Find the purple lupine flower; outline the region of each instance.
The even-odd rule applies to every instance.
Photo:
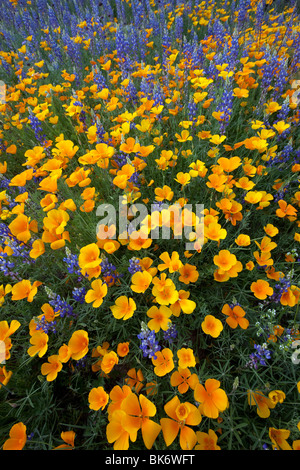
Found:
[[[267,346],[266,344],[260,345],[255,344],[254,346],[255,352],[250,354],[249,359],[249,360],[246,365],[248,367],[252,368],[257,369],[259,365],[266,366],[267,364],[266,360],[270,359],[271,357],[272,351],[268,350]]]
[[[142,340],[141,341],[140,348],[143,352],[143,356],[145,357],[152,358],[156,359],[156,352],[160,350],[162,348],[161,347],[158,343],[155,336],[155,331],[148,328],[147,325],[142,322],[141,332],[137,335],[138,339]]]
[[[168,329],[164,332],[163,336],[164,340],[170,342],[168,343],[172,343],[175,340],[178,335],[177,329],[175,324],[171,324]]]
[[[138,258],[134,257],[129,260],[129,265],[128,269],[129,273],[133,275],[134,274],[137,272],[142,272],[142,266],[140,265],[140,261]]]

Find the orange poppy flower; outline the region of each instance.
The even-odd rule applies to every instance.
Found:
[[[197,444],[194,448],[194,450],[221,450],[220,446],[217,445],[217,442],[218,438],[216,434],[213,430],[209,429],[208,433],[198,431],[196,432],[197,440]]]
[[[196,267],[188,263],[180,267],[179,272],[180,274],[179,281],[184,283],[185,284],[194,283],[198,280],[199,274]]]
[[[109,394],[109,399],[110,401],[107,410],[109,421],[113,412],[120,409],[122,401],[131,393],[132,393],[132,389],[131,387],[127,385],[123,385],[122,388],[118,385],[117,385],[112,388],[112,389]]]
[[[36,233],[36,221],[31,221],[30,223],[30,218],[29,218],[23,214],[18,214],[17,216],[9,226],[9,228],[11,232],[18,240],[23,242],[26,243],[31,237],[30,230],[34,230]]]
[[[141,265],[143,272],[144,270],[147,271],[153,278],[157,273],[157,268],[155,267],[151,267],[153,263],[153,261],[152,259],[148,257],[143,257],[145,258],[139,259],[140,263],[140,267]]]
[[[26,298],[28,302],[32,302],[33,301],[33,297],[35,296],[37,292],[37,288],[42,284],[40,281],[35,281],[32,285],[29,280],[24,279],[13,286],[11,291],[12,295],[12,300],[19,300],[24,299]]]
[[[163,291],[166,287],[171,286],[175,286],[173,282],[170,278],[168,278],[166,273],[162,273],[160,277],[157,276],[153,278],[152,282],[156,291]]]
[[[119,343],[117,347],[117,353],[119,357],[125,357],[129,352],[129,342],[125,342],[123,343]]]
[[[299,301],[300,293],[300,289],[296,286],[292,285],[292,286],[288,288],[286,292],[283,292],[282,296],[281,294],[280,303],[283,305],[287,305],[291,307],[295,306]]]
[[[135,393],[139,393],[143,386],[144,377],[142,372],[140,368],[137,372],[135,368],[131,368],[127,373],[127,377],[125,379],[125,383],[132,389],[134,388]]]
[[[31,251],[29,252],[29,256],[34,259],[35,259],[42,255],[45,251],[45,246],[42,240],[40,239],[38,240],[36,240],[33,242]]]
[[[157,187],[155,190],[155,199],[158,201],[162,201],[166,199],[166,200],[171,201],[174,195],[174,193],[169,186],[164,185],[163,188],[161,188]]]
[[[290,431],[285,429],[277,429],[272,427],[270,428],[269,429],[269,436],[272,443],[273,450],[292,450],[291,446],[290,445],[287,441],[290,435]]]
[[[182,348],[177,351],[178,361],[178,366],[183,369],[190,367],[195,367],[196,363],[196,360],[192,349],[190,348]]]
[[[251,241],[249,236],[245,234],[241,234],[235,239],[235,243],[239,246],[245,247],[243,246],[249,246]]]
[[[229,250],[221,250],[218,255],[215,255],[213,261],[214,259],[214,264],[218,266],[222,271],[229,271],[237,262],[236,256],[228,251]]]
[[[114,351],[110,351],[104,355],[102,360],[101,363],[101,369],[105,374],[109,374],[112,370],[117,363],[118,365],[119,359],[117,355]]]
[[[231,328],[235,329],[238,325],[243,329],[247,329],[249,325],[249,321],[245,318],[244,317],[246,313],[239,305],[236,305],[232,307],[228,304],[225,304],[222,309],[222,313],[228,316],[228,318],[226,318],[226,322]]]
[[[165,284],[164,288],[162,290],[160,287],[156,286],[153,287],[152,292],[156,302],[161,305],[167,305],[174,304],[178,299],[179,295],[175,285],[172,280],[168,279],[169,282]]]
[[[171,322],[170,317],[172,316],[172,312],[171,309],[164,305],[159,306],[161,307],[153,306],[147,311],[147,316],[151,318],[153,320],[150,320],[147,324],[147,325],[150,330],[154,330],[156,334],[161,329],[165,331],[169,328]]]
[[[9,433],[10,438],[6,440],[3,446],[3,450],[22,450],[24,447],[26,443],[27,439],[26,430],[26,426],[21,422],[19,422],[12,426]]]
[[[41,370],[42,375],[46,375],[46,378],[48,382],[55,380],[58,374],[58,372],[60,372],[62,368],[62,364],[59,358],[59,355],[53,355],[48,358],[48,362],[43,364],[42,363]]]
[[[226,229],[222,228],[221,226],[218,222],[214,221],[205,226],[204,229],[204,236],[211,240],[219,241],[226,238],[227,233]]]
[[[221,321],[212,315],[206,315],[203,322],[201,324],[202,330],[207,334],[215,338],[217,338],[220,334],[223,329],[223,325]]]
[[[174,396],[164,407],[164,409],[169,418],[162,418],[160,421],[164,439],[167,446],[169,446],[174,442],[179,432],[179,443],[182,450],[192,450],[197,441],[196,432],[189,426],[198,426],[202,419],[199,409],[194,405],[188,402],[181,403],[178,397]]]
[[[177,317],[180,315],[181,311],[186,314],[190,314],[191,313],[195,310],[196,306],[196,302],[193,301],[189,299],[190,293],[190,292],[182,290],[179,290],[178,293],[179,296],[177,301],[171,305],[170,304],[170,308],[171,310],[173,315]]]
[[[269,252],[265,252],[259,253],[258,251],[254,251],[256,252],[253,252],[253,256],[254,256],[258,265],[263,266],[272,266],[274,262],[272,258],[271,257],[271,253]]]
[[[0,368],[0,388],[1,390],[1,385],[2,383],[5,387],[9,381],[12,375],[12,371],[7,371],[5,366],[1,367]],[[0,348],[0,352],[1,354],[1,350]],[[2,360],[1,361],[2,363]]]
[[[273,249],[277,247],[277,245],[274,241],[273,243],[270,238],[266,236],[264,236],[260,244],[255,240],[256,245],[260,248],[261,251],[265,253],[268,252],[272,251]]]
[[[148,450],[151,449],[161,429],[160,425],[152,420],[150,418],[156,415],[156,407],[148,398],[141,394],[138,397],[135,393],[131,393],[121,402],[121,410],[125,412],[126,414],[123,421],[123,428],[129,433],[133,433],[141,430],[143,440],[145,445]]]
[[[72,335],[68,343],[68,347],[70,348],[71,354],[71,358],[75,360],[79,360],[85,356],[87,354],[88,350],[89,341],[88,334],[85,330],[76,330]]]
[[[141,272],[137,272],[133,275],[131,280],[132,284],[131,285],[131,289],[135,292],[140,293],[144,293],[148,288],[152,280],[152,276],[147,271],[143,271]]]
[[[54,448],[54,450],[61,450],[59,449],[66,450],[73,450],[75,446],[74,442],[75,438],[76,435],[74,431],[64,431],[66,432],[61,432],[61,438],[65,443]]]
[[[100,307],[102,305],[104,297],[107,295],[107,289],[108,291],[107,284],[103,283],[101,279],[95,279],[91,284],[92,289],[88,290],[85,296],[85,300],[88,304],[89,303],[93,302],[93,307],[96,308]]]
[[[159,264],[158,266],[158,270],[161,271],[168,269],[170,273],[173,273],[177,271],[181,268],[182,264],[181,259],[180,261],[178,252],[172,252],[171,257],[170,256],[168,252],[163,252],[159,257],[163,262],[163,264]]]
[[[124,422],[127,415],[122,409],[117,409],[109,415],[109,422],[106,428],[106,436],[109,443],[114,443],[113,447],[115,451],[116,450],[128,450],[129,446],[129,440],[135,442],[137,438],[137,431],[135,428],[133,431],[129,432],[125,429]]]
[[[268,396],[272,402],[276,405],[277,403],[281,403],[285,400],[286,396],[284,392],[280,390],[275,390],[270,392],[269,392]]]
[[[191,177],[189,173],[187,173],[179,172],[176,176],[175,181],[184,186],[188,185],[190,183]]]
[[[68,345],[64,344],[59,348],[58,354],[60,362],[65,363],[70,359],[72,353]]]
[[[122,152],[129,153],[138,153],[138,152],[140,148],[140,144],[136,142],[134,138],[132,137],[128,137],[124,143],[120,145],[120,149]]]
[[[219,158],[217,162],[222,168],[225,172],[229,173],[233,171],[241,165],[241,160],[239,157],[235,156],[230,158],[223,157]]]
[[[297,212],[297,209],[296,209],[291,205],[287,203],[287,202],[283,200],[280,200],[278,201],[279,209],[276,210],[276,215],[281,218],[288,217],[295,217]]]
[[[173,387],[178,387],[178,392],[182,394],[186,393],[189,389],[190,388],[194,390],[197,383],[199,383],[199,379],[196,373],[192,374],[189,369],[190,368],[184,368],[178,367],[178,370],[176,371],[171,375],[170,382]]]
[[[255,297],[261,300],[262,300],[266,299],[269,294],[270,297],[273,293],[273,288],[271,288],[268,282],[264,280],[260,279],[252,283],[250,287],[251,291],[254,293]]]
[[[262,418],[268,418],[270,415],[270,409],[274,408],[275,404],[270,398],[265,396],[262,392],[258,390],[252,391],[253,390],[248,390],[247,394],[248,398],[248,404],[251,406],[256,406],[257,408],[257,414]]]
[[[100,386],[92,389],[89,393],[88,399],[89,403],[89,408],[93,410],[103,410],[107,404],[109,399],[109,395],[107,394],[102,386]]]
[[[111,309],[113,316],[117,319],[121,319],[126,320],[132,317],[134,312],[136,309],[136,304],[134,300],[125,296],[121,296],[116,299],[115,304],[109,308]]]
[[[20,322],[16,320],[12,320],[9,327],[7,320],[3,320],[1,321],[0,322],[0,341],[4,341],[12,335],[21,325],[21,323]]]
[[[82,274],[85,275],[88,269],[92,268],[96,268],[100,265],[101,261],[99,257],[100,251],[98,246],[94,243],[93,243],[81,248],[80,253],[78,259],[78,264],[82,271]]]
[[[32,357],[36,355],[37,353],[39,357],[40,357],[44,356],[48,348],[48,342],[49,338],[47,334],[45,332],[41,331],[37,331],[37,332],[33,334],[29,342],[33,345],[32,346],[28,348],[27,353]]]
[[[219,175],[215,173],[210,175],[209,174],[208,180],[209,178],[209,182],[206,182],[206,184],[209,188],[213,188],[214,189],[218,192],[223,192],[223,191],[225,188],[225,184],[227,180],[227,176],[223,174]]]
[[[155,367],[154,368],[154,372],[157,376],[161,377],[164,376],[174,369],[173,355],[172,351],[168,348],[164,348],[162,351],[158,351],[155,353],[155,357],[152,357],[152,362]]]
[[[228,399],[225,391],[220,388],[220,382],[215,379],[207,379],[204,386],[200,383],[196,385],[194,392],[194,397],[196,401],[200,403],[200,408],[201,412],[207,417],[214,419],[218,418],[219,412],[223,412],[227,408],[228,404]]]

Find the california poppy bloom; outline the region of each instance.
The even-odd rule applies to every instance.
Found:
[[[222,412],[227,408],[228,404],[228,399],[225,391],[220,388],[220,382],[215,379],[207,379],[204,386],[200,383],[196,385],[194,392],[194,397],[196,401],[200,403],[200,409],[203,414],[208,417],[214,419],[218,418],[220,412]]]
[[[106,283],[103,283],[101,279],[97,279],[93,281],[91,285],[92,289],[88,290],[85,296],[85,300],[88,304],[89,303],[93,302],[93,306],[94,308],[98,308],[102,305],[103,301],[103,298],[106,296],[108,288]]]
[[[41,240],[35,240],[32,245],[32,249],[29,254],[30,257],[34,259],[35,259],[42,255],[45,251],[45,246],[43,241]]]
[[[257,408],[257,414],[262,418],[268,418],[270,415],[270,409],[274,408],[276,403],[273,402],[269,397],[265,396],[262,392],[258,390],[253,391],[249,389],[247,393],[248,397],[248,404],[251,406],[256,406]]]
[[[150,418],[156,415],[156,406],[147,398],[141,394],[138,397],[135,393],[131,393],[121,402],[121,409],[127,414],[124,418],[123,425],[124,429],[131,433],[141,430],[144,443],[147,449],[151,449],[161,429],[160,425],[152,420]]]
[[[272,443],[273,451],[274,449],[281,450],[292,450],[291,446],[290,445],[287,441],[290,435],[290,431],[285,429],[277,429],[273,427],[269,427],[269,436]]]
[[[140,293],[144,293],[148,288],[152,280],[152,276],[147,271],[143,271],[141,272],[137,272],[133,275],[131,280],[132,284],[131,285],[131,289],[135,292]]]
[[[95,268],[99,266],[101,262],[101,259],[99,258],[100,252],[99,247],[94,243],[93,243],[81,248],[78,260],[79,267],[81,268],[83,274],[85,274],[86,273],[88,269]]]
[[[164,376],[170,372],[174,368],[173,355],[172,351],[168,348],[164,348],[162,351],[158,351],[155,353],[155,357],[156,358],[152,357],[152,362],[155,367],[154,368],[154,372],[157,376],[161,377]]]
[[[75,360],[79,360],[85,356],[87,354],[88,350],[89,341],[88,334],[86,331],[82,330],[76,330],[72,335],[68,343],[68,346],[71,352],[71,358]]]
[[[59,348],[58,354],[60,362],[64,363],[68,362],[68,361],[71,357],[72,353],[68,345],[64,344]]]
[[[115,365],[118,364],[119,360],[118,356],[117,355],[114,351],[110,351],[104,355],[102,360],[101,363],[101,369],[105,374],[109,374]]]
[[[1,390],[1,385],[2,383],[5,387],[9,381],[12,375],[12,371],[7,371],[5,366],[1,367],[0,368],[0,388]],[[1,348],[0,351],[1,353]]]
[[[169,305],[175,303],[178,299],[179,294],[174,283],[172,280],[170,284],[165,286],[163,290],[160,289],[155,286],[152,290],[152,294],[154,295],[155,299],[156,302],[163,306]]]
[[[133,368],[127,371],[127,377],[125,378],[125,382],[132,390],[134,387],[134,391],[138,394],[143,387],[143,385],[144,377],[141,369],[137,370],[137,372],[135,368]]]
[[[184,264],[179,270],[180,275],[179,280],[179,281],[184,283],[185,284],[194,283],[198,280],[199,274],[196,267],[188,263]]]
[[[296,217],[297,213],[297,209],[292,206],[292,205],[281,199],[281,200],[278,201],[279,208],[276,211],[276,215],[281,218],[290,217]]]
[[[162,418],[160,421],[164,439],[167,446],[169,446],[174,442],[179,432],[179,443],[182,450],[192,450],[197,441],[196,432],[189,426],[198,426],[202,419],[199,409],[194,405],[188,402],[181,403],[178,397],[174,396],[164,407],[164,409],[169,418]]]
[[[178,360],[178,366],[183,369],[187,368],[188,367],[195,367],[196,363],[196,360],[192,349],[190,348],[182,348],[177,351]]]
[[[153,306],[147,311],[147,316],[151,318],[151,319],[147,324],[147,325],[150,330],[154,330],[156,334],[161,329],[165,331],[168,329],[171,322],[170,317],[172,316],[172,312],[171,309],[164,305],[159,306],[161,307]]]
[[[170,273],[176,272],[177,271],[181,268],[182,264],[181,259],[180,261],[178,252],[172,252],[171,258],[168,252],[163,252],[159,257],[163,262],[163,263],[158,265],[158,270],[161,271],[165,269],[168,269]]]
[[[119,385],[115,385],[112,389],[109,394],[109,403],[107,409],[108,416],[109,420],[114,411],[121,409],[121,405],[123,400],[131,393],[132,393],[132,388],[127,385],[123,385],[121,388]]]
[[[47,334],[45,332],[41,331],[37,331],[37,332],[33,334],[29,342],[33,345],[32,346],[28,348],[27,353],[32,357],[36,355],[37,353],[39,357],[40,357],[44,356],[48,348],[48,342],[49,338]]]
[[[122,342],[124,343],[119,343],[117,347],[117,353],[119,357],[125,357],[129,352],[129,342]]]
[[[274,404],[281,403],[285,400],[286,396],[284,392],[280,390],[276,390],[269,392],[268,396],[270,399]]]
[[[244,317],[246,313],[239,305],[234,305],[232,308],[229,304],[225,304],[222,309],[222,313],[228,317],[227,319],[226,317],[226,322],[230,327],[234,329],[239,325],[242,329],[246,329],[249,325],[249,321],[245,318]]]
[[[73,450],[75,445],[74,443],[75,437],[76,435],[74,431],[64,431],[66,432],[61,432],[61,438],[65,443],[66,444],[62,444],[54,448],[54,450]]]
[[[194,450],[221,450],[220,446],[217,445],[218,436],[216,434],[213,430],[209,429],[208,433],[198,431],[196,432],[197,440],[197,444],[194,448]]]
[[[221,321],[212,315],[206,315],[201,325],[203,332],[215,338],[217,338],[220,334],[223,329],[223,326]]]
[[[11,291],[12,295],[12,300],[19,300],[24,299],[26,298],[28,302],[32,302],[35,295],[36,295],[38,286],[42,284],[40,281],[35,281],[32,285],[29,280],[24,279],[13,286]]]
[[[170,309],[171,309],[173,315],[178,317],[180,315],[181,311],[185,314],[190,314],[195,310],[196,306],[196,302],[193,302],[195,301],[189,299],[190,293],[190,292],[182,290],[178,290],[178,300],[174,303],[170,305]]]
[[[106,436],[109,443],[113,443],[114,450],[128,450],[129,446],[129,440],[135,442],[137,438],[137,430],[135,429],[129,432],[125,428],[124,423],[127,415],[124,410],[118,409],[114,410],[109,416],[109,422],[106,428]]]
[[[26,443],[27,439],[26,430],[26,426],[21,422],[19,422],[12,426],[9,433],[10,438],[6,440],[3,446],[3,450],[22,450],[24,447]]]
[[[245,234],[241,234],[235,239],[235,243],[239,246],[249,246],[251,241],[249,236]]]
[[[28,241],[31,237],[30,230],[35,227],[36,222],[32,221],[33,222],[30,222],[30,218],[23,214],[18,214],[16,218],[14,220],[9,226],[9,228],[12,234],[20,241],[27,243]]]
[[[254,293],[255,297],[261,300],[262,300],[266,299],[269,294],[270,297],[273,293],[273,288],[271,288],[268,282],[264,280],[260,279],[252,283],[250,287],[251,291]]]
[[[235,255],[231,253],[227,250],[221,250],[218,255],[214,255],[214,264],[218,266],[222,271],[227,271],[229,270],[236,264],[237,260]]]
[[[129,298],[126,296],[121,296],[116,299],[115,304],[109,308],[111,309],[113,316],[117,319],[121,319],[126,320],[132,317],[134,312],[136,309],[136,305],[135,301],[131,298]]]
[[[226,238],[227,233],[226,229],[222,228],[220,224],[216,221],[213,221],[207,225],[204,226],[204,236],[209,239],[212,240],[219,241]]]
[[[99,409],[103,410],[107,404],[109,399],[109,396],[102,386],[100,386],[92,389],[89,393],[88,400],[90,409],[95,410],[99,410]]]
[[[48,382],[55,380],[58,374],[58,372],[60,372],[62,368],[62,364],[59,358],[59,355],[53,355],[48,358],[48,362],[43,364],[42,363],[41,370],[42,375],[46,375],[46,378]]]
[[[176,371],[171,375],[170,382],[173,387],[178,387],[178,392],[182,394],[186,393],[189,389],[190,388],[194,390],[197,383],[199,383],[199,379],[196,373],[192,374],[189,368],[184,368],[178,367],[178,370]]]

